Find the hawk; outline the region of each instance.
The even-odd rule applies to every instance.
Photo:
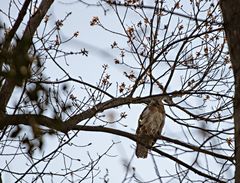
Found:
[[[138,127],[136,131],[137,146],[136,147],[136,156],[139,158],[146,158],[148,154],[148,148],[150,148],[154,145],[157,140],[158,136],[160,135],[165,122],[165,112],[163,104],[161,100],[161,99],[157,100],[152,100],[145,108],[141,114],[138,123]]]

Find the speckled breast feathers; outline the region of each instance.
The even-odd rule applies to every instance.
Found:
[[[146,158],[148,153],[148,149],[152,147],[155,143],[158,137],[161,133],[165,120],[165,112],[163,104],[161,100],[152,100],[149,105],[145,107],[145,108],[141,114],[138,123],[138,127],[136,133],[137,140],[136,155],[139,158]]]

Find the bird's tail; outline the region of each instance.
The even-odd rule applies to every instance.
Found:
[[[137,157],[140,158],[147,158],[148,153],[148,149],[142,145],[141,144],[137,144],[136,151],[137,152],[135,152]]]

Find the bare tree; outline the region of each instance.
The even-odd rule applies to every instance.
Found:
[[[135,146],[127,149],[130,159],[124,157],[125,173],[116,179],[125,182],[165,182],[169,181],[180,182],[228,182],[240,180],[239,165],[239,129],[238,102],[233,100],[234,92],[239,90],[238,57],[239,24],[237,16],[239,12],[239,3],[221,1],[224,23],[218,2],[193,0],[188,2],[174,1],[140,1],[136,0],[114,1],[110,0],[89,2],[80,0],[74,5],[100,8],[105,16],[94,16],[89,21],[92,29],[102,30],[113,39],[109,44],[113,58],[105,61],[106,56],[110,54],[93,44],[90,51],[83,47],[76,52],[64,46],[72,42],[79,36],[79,31],[71,32],[72,36],[66,37],[62,32],[63,27],[73,16],[70,12],[57,21],[49,10],[54,4],[54,0],[45,0],[39,1],[25,0],[23,4],[15,0],[10,0],[7,8],[0,11],[3,18],[1,26],[1,48],[0,52],[1,74],[0,103],[1,175],[10,177],[16,182],[88,182],[112,182],[108,175],[115,170],[103,169],[100,163],[104,159],[118,158],[110,154],[113,149],[127,141],[120,142],[112,139],[111,145],[96,150],[94,133],[111,134],[129,139],[132,144],[140,143],[131,127],[136,127],[140,113],[134,113],[136,122],[129,117],[134,109],[140,109],[141,104],[148,103],[153,100],[163,99],[166,115],[164,128],[155,145],[150,147],[148,159],[155,171],[155,176],[146,178],[141,173],[134,162],[139,161],[134,154]],[[73,55],[85,60],[92,50],[97,50],[103,63],[101,67],[97,67],[99,74],[92,83],[80,73],[76,78],[68,69],[72,67],[70,63]],[[84,131],[94,139],[91,143],[87,143],[81,135]],[[21,171],[15,170],[13,166],[20,160],[23,162]],[[49,68],[53,71],[58,70],[57,79],[53,79]],[[114,19],[114,26],[105,20],[110,16]],[[117,68],[122,75],[112,71],[111,67]],[[80,70],[87,65],[78,62]],[[168,163],[171,167],[163,167],[163,162]],[[17,16],[13,15],[13,9],[18,11]],[[53,144],[50,150],[45,147],[49,144]],[[88,76],[93,75],[94,71],[90,71]],[[236,92],[235,99],[239,98]],[[120,153],[116,156],[125,156]],[[79,155],[84,152],[86,156]]]

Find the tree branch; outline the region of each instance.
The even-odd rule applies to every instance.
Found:
[[[12,28],[6,36],[6,39],[4,40],[3,49],[7,50],[8,49],[11,42],[14,36],[17,31],[17,30],[22,22],[25,15],[26,15],[27,9],[31,1],[32,0],[25,0],[23,5],[15,22]]]
[[[26,58],[26,56],[30,47],[32,43],[32,38],[34,34],[41,22],[50,7],[54,0],[42,0],[42,1],[38,9],[35,13],[35,14],[31,16],[30,20],[28,22],[21,39],[17,44],[13,52],[12,62],[20,66],[24,65],[27,69],[28,68],[30,64]],[[2,116],[5,112],[5,109],[10,98],[16,85],[16,78],[8,77],[5,81],[0,92],[0,99],[1,97],[0,104],[0,113]],[[23,14],[26,8],[27,4],[27,3],[22,8]],[[23,15],[19,13],[19,19],[21,19]],[[18,26],[16,25],[17,26],[13,28],[15,28]]]
[[[40,125],[54,129],[58,131],[66,133],[66,129],[68,128],[68,124],[67,123],[63,123],[55,119],[40,115],[34,115],[28,114],[30,115],[21,114],[23,115],[13,115],[15,116],[7,115],[2,121],[1,119],[1,123],[6,123],[10,125],[18,125],[22,124],[26,125],[31,126],[32,123],[36,123]],[[91,126],[77,125],[71,128],[71,130],[85,131],[102,132],[108,133],[116,135],[130,139],[134,141],[137,141],[135,135],[130,133],[115,129],[101,126]],[[218,158],[224,159],[228,161],[233,161],[233,158],[205,150],[193,145],[187,144],[178,140],[162,136],[159,136],[159,140],[160,139],[191,149],[195,151],[207,154],[212,156]],[[152,150],[157,153],[172,160],[197,174],[215,181],[220,182],[225,182],[202,172],[187,164],[179,159],[168,154],[160,150],[153,146]]]
[[[67,133],[66,129],[73,130],[91,131],[98,132],[103,132],[121,136],[128,138],[134,141],[136,141],[135,135],[134,135],[130,133],[115,129],[101,126],[94,126],[78,125],[71,128],[73,129],[69,129],[69,125],[65,122],[62,122],[56,119],[55,119],[41,115],[21,114],[17,115],[8,115],[1,120],[1,122],[2,122],[9,125],[18,125],[22,124],[24,125],[28,125],[28,126],[34,123],[62,132]],[[179,145],[193,150],[199,152],[210,155],[214,157],[227,160],[233,162],[234,158],[233,157],[229,157],[224,155],[212,152],[200,148],[191,144],[188,144],[184,142],[178,140],[163,136],[159,136],[159,139],[165,140],[165,141]]]
[[[222,11],[224,23],[224,28],[226,35],[228,46],[229,48],[230,58],[233,70],[234,76],[235,91],[234,95],[235,99],[233,100],[234,104],[233,103],[234,108],[233,115],[234,119],[235,151],[235,159],[236,163],[235,168],[235,181],[238,182],[240,181],[240,114],[239,116],[240,110],[240,61],[240,43],[239,45],[240,37],[240,19],[239,21],[240,11],[239,7],[240,5],[240,1],[238,0],[233,0],[229,1],[225,0],[220,0],[220,6]]]
[[[79,122],[90,118],[94,116],[98,113],[103,111],[107,109],[114,108],[123,105],[129,104],[144,103],[148,103],[151,99],[168,96],[167,94],[161,94],[159,95],[155,95],[144,97],[138,97],[134,98],[130,97],[118,98],[112,99],[102,103],[97,104],[93,107],[83,112],[72,117],[68,120],[66,122],[69,126],[70,128],[74,126],[79,123]]]
[[[23,52],[26,53],[30,47],[32,43],[32,40],[33,36],[40,24],[50,7],[54,1],[55,0],[42,0],[42,1],[37,10],[31,17],[29,20],[25,29],[22,37],[20,41],[17,45],[17,46],[20,50],[21,48]]]
[[[160,8],[159,12],[160,11],[161,13],[161,11],[166,13],[168,14],[172,14],[176,16],[188,19],[192,21],[207,22],[208,22],[207,19],[203,19],[196,17],[194,17],[189,15],[181,14],[183,13],[174,12],[170,10],[164,8]],[[143,5],[133,4],[135,5],[121,3],[119,2],[116,3],[116,1],[111,2],[106,0],[105,1],[106,3],[112,5],[110,4],[116,5],[120,7],[130,7],[138,9],[152,9],[152,10],[156,8],[153,6]],[[222,25],[222,22],[217,21],[213,20],[211,20],[211,23],[214,25]]]

